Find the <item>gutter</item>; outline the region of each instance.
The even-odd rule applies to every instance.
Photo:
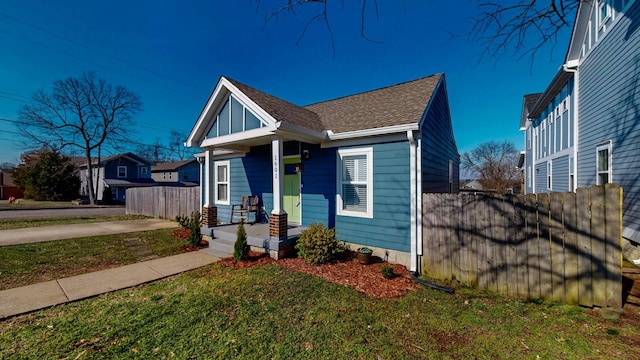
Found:
[[[407,138],[409,142],[410,150],[410,215],[410,258],[411,256],[410,265],[410,272],[417,272],[417,260],[418,255],[417,248],[418,244],[417,233],[417,222],[420,215],[417,212],[417,187],[416,176],[417,174],[416,141],[412,130],[406,130]]]
[[[578,104],[579,96],[579,80],[578,61],[571,61],[563,64],[563,70],[568,73],[572,73],[574,78],[573,85],[573,94],[571,100],[570,116],[573,116],[573,121],[574,125],[573,130],[573,182],[572,186],[574,190],[577,189],[578,178],[577,165],[578,160],[577,155],[579,143],[578,144],[579,113],[579,108]]]

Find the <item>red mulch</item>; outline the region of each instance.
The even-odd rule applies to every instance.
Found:
[[[412,281],[406,268],[400,265],[388,264],[394,267],[394,278],[388,280],[382,276],[381,267],[389,263],[378,262],[367,265],[360,264],[353,253],[344,260],[334,263],[319,265],[306,264],[302,258],[288,258],[276,260],[263,253],[250,252],[248,260],[237,262],[231,257],[223,259],[221,264],[238,269],[248,268],[268,264],[276,264],[294,270],[318,276],[330,281],[354,288],[358,291],[377,298],[387,298],[400,297],[416,288],[416,284]]]
[[[180,249],[185,252],[196,251],[206,247],[208,247],[208,242],[205,240],[201,240],[199,246],[195,247],[189,244],[181,245]],[[187,229],[183,228],[181,229],[173,231],[169,234],[183,240],[188,240],[190,233],[190,229]]]

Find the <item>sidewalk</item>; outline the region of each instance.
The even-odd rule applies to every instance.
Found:
[[[77,224],[60,225],[4,230],[0,230],[0,246],[23,244],[49,241],[83,237],[104,235],[161,229],[167,228],[180,227],[175,221],[164,220],[154,219],[131,220],[107,222],[92,222]]]
[[[99,271],[6,290],[0,292],[0,319],[56,305],[134,286],[198,268],[219,261],[220,259],[201,251],[195,251],[128,265],[116,268]]]

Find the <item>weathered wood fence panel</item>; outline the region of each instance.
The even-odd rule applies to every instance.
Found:
[[[529,194],[525,196],[501,196],[481,194],[423,194],[423,250],[422,271],[428,275],[436,278],[457,280],[468,285],[492,290],[507,295],[554,300],[586,306],[622,307],[621,240],[622,218],[622,190],[616,183],[579,190],[573,193]]]
[[[179,215],[189,215],[193,212],[200,211],[200,186],[188,187],[154,186],[155,187],[131,188],[126,190],[126,213],[144,215],[165,219],[173,220]]]

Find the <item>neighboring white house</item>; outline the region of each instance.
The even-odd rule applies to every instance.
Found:
[[[177,186],[196,186],[199,184],[200,166],[196,159],[171,162],[161,162],[151,167],[151,176],[154,181],[163,185],[173,184]]]

